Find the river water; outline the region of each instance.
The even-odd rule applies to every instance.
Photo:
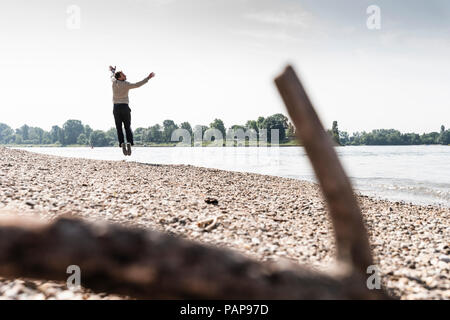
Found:
[[[351,147],[336,147],[337,152],[356,190],[363,194],[388,200],[409,202],[417,204],[432,204],[450,207],[450,147],[446,146],[355,146]],[[132,157],[124,157],[120,148],[70,148],[34,147],[32,148],[18,148],[28,151],[60,156],[106,160],[122,160],[158,164],[184,164],[235,171],[248,172],[292,178],[311,181],[315,181],[314,173],[303,148],[299,147],[264,148],[249,147],[245,148],[227,148],[207,147],[199,148],[165,147],[134,148]]]

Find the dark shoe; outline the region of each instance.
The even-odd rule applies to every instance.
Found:
[[[129,143],[127,143],[126,146],[127,151],[127,155],[130,156],[132,152],[131,148],[131,144]]]
[[[128,153],[125,143],[121,143],[120,145],[122,149],[123,153],[125,156],[129,154]]]

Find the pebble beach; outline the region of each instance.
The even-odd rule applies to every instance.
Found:
[[[91,221],[105,221],[155,230],[200,242],[228,248],[260,261],[287,260],[325,272],[335,264],[335,246],[331,223],[318,185],[306,181],[247,173],[241,173],[183,165],[152,165],[126,161],[106,161],[59,157],[0,147],[0,214],[12,214],[50,220],[62,215],[75,215]],[[450,299],[450,208],[443,206],[422,206],[376,199],[357,194],[358,199],[369,236],[374,258],[388,292],[402,299]],[[64,283],[25,279],[0,279],[0,299],[125,299],[129,298],[105,293],[94,293],[87,289],[69,290]]]

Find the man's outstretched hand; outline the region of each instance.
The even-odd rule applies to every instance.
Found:
[[[111,72],[115,72],[116,68],[116,67],[109,66],[109,68]]]
[[[154,77],[155,75],[153,71],[152,74],[151,72],[147,78],[150,79]]]

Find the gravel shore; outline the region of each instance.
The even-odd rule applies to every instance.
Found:
[[[290,179],[246,173],[239,173],[181,165],[151,165],[132,162],[87,160],[43,155],[0,147],[0,214],[9,213],[51,219],[63,214],[72,214],[94,221],[103,220],[157,230],[202,242],[230,248],[261,261],[287,259],[322,270],[327,270],[334,262],[335,247],[331,225],[319,187],[312,183]],[[370,238],[376,262],[382,275],[384,283],[390,292],[404,299],[450,299],[450,207],[422,206],[373,199],[359,194],[358,198]],[[84,289],[75,292],[67,289],[65,284],[21,279],[9,280],[0,278],[0,298],[13,299],[121,299],[126,297],[94,293]],[[214,226],[209,223],[214,218],[218,220]]]

